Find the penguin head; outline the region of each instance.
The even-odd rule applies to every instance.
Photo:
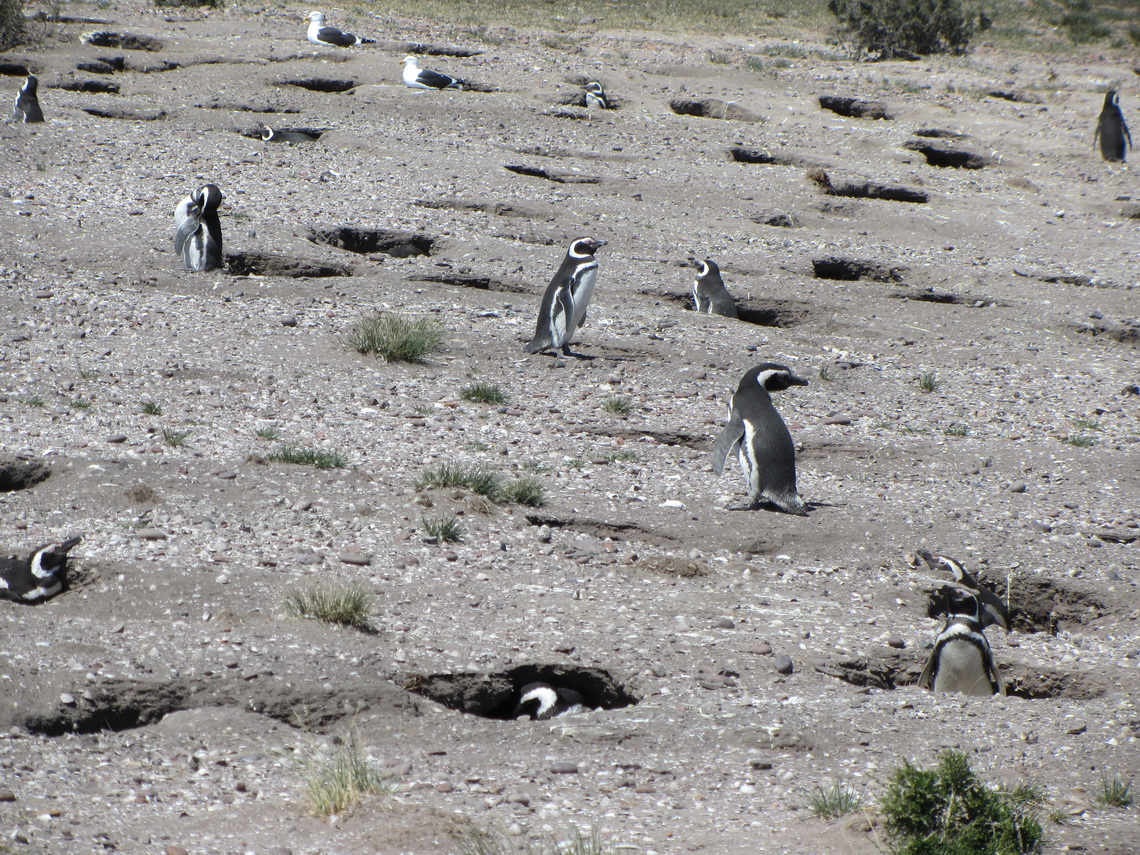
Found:
[[[29,560],[31,572],[38,577],[57,574],[62,569],[68,558],[68,554],[73,547],[81,541],[81,536],[74,536],[61,542],[46,544],[33,551]]]
[[[224,197],[221,191],[216,185],[208,184],[196,190],[192,195],[194,202],[198,207],[202,215],[216,213]]]
[[[609,241],[587,237],[577,239],[572,242],[568,253],[571,257],[578,258],[583,258],[593,256],[597,249],[607,244]]]
[[[261,132],[261,139],[264,141],[271,141],[275,135],[273,129],[267,125],[263,125]]]
[[[534,682],[523,686],[520,690],[519,699],[514,708],[513,718],[527,716],[535,720],[539,720],[550,717],[558,701],[558,693],[550,684],[543,682]]]
[[[918,553],[933,571],[949,572],[957,584],[968,590],[954,601],[964,605],[960,607],[972,613],[978,624],[978,631],[990,625],[998,625],[1008,632],[1010,628],[1009,612],[1000,597],[969,574],[957,560],[944,555],[935,555],[921,549]],[[943,593],[947,600],[947,612],[953,614],[963,614],[967,613],[957,608],[951,609],[945,587]]]
[[[596,81],[588,82],[585,87],[586,91],[600,96],[604,96],[604,90],[601,83]]]
[[[742,379],[740,385],[740,391],[745,391],[754,384],[758,384],[762,388],[768,392],[785,390],[794,385],[807,386],[809,381],[796,375],[786,366],[774,363],[762,363],[749,370]]]
[[[696,262],[698,278],[704,278],[710,275],[719,275],[720,271],[717,263],[710,259]]]
[[[308,20],[313,23],[320,25],[324,24],[324,16],[322,12],[316,11],[311,11],[308,16]]]
[[[34,95],[37,93],[38,83],[38,78],[33,74],[29,74],[26,79],[22,87],[23,92],[28,95]]]
[[[1119,108],[1119,97],[1118,92],[1114,89],[1106,91],[1104,102],[1104,107],[1109,108],[1114,107]]]

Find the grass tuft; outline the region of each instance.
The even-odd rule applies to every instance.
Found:
[[[924,372],[919,376],[918,383],[921,390],[928,393],[934,392],[944,384],[937,377],[936,373],[932,372]]]
[[[163,413],[162,405],[158,402],[153,400],[146,400],[141,403],[140,407],[141,413],[152,416],[161,416]]]
[[[45,406],[44,400],[38,395],[32,395],[23,399],[23,403],[28,406],[40,408]]]
[[[375,354],[390,362],[422,363],[432,354],[442,349],[446,338],[446,332],[438,323],[426,318],[413,318],[397,313],[381,313],[361,320],[347,335],[347,344],[361,354]]]
[[[1039,787],[1022,785],[1010,791],[988,788],[970,769],[967,756],[962,752],[947,751],[940,757],[938,767],[930,770],[920,768],[907,761],[893,773],[881,803],[891,850],[899,855],[1027,855],[1037,851],[1043,835],[1039,819],[1045,800]]]
[[[1098,805],[1110,807],[1129,808],[1134,802],[1134,798],[1131,792],[1131,781],[1124,782],[1119,776],[1114,776],[1110,781],[1105,774],[1102,778],[1102,791],[1096,795],[1095,801]]]
[[[537,844],[507,836],[505,832],[482,830],[471,828],[455,836],[459,855],[613,855],[615,848],[608,844],[596,826],[587,831],[577,827],[561,840],[551,834],[542,842]]]
[[[91,408],[92,404],[89,400],[81,397],[77,397],[69,402],[70,406],[75,409],[85,410]]]
[[[369,795],[392,793],[392,788],[381,772],[356,747],[348,746],[329,758],[307,762],[304,775],[305,799],[312,814],[323,819],[340,814]]]
[[[602,400],[601,405],[604,410],[613,414],[621,416],[627,416],[633,413],[634,409],[634,405],[629,398],[622,396],[609,396]]]
[[[266,457],[268,461],[302,465],[309,465],[319,469],[326,470],[336,468],[344,468],[349,465],[347,459],[339,450],[326,450],[300,446],[290,443],[284,443],[275,451]]]
[[[493,470],[480,466],[467,467],[457,464],[444,462],[430,467],[424,470],[417,482],[416,489],[426,489],[456,487],[468,489],[493,501],[498,501],[503,495],[504,490],[501,476]]]
[[[545,490],[541,482],[536,478],[524,476],[506,485],[503,491],[503,499],[517,504],[532,507],[541,507],[546,502]]]
[[[421,518],[421,523],[427,536],[432,537],[443,543],[455,543],[461,541],[462,529],[458,517],[453,514],[443,514],[437,516]]]
[[[950,425],[945,429],[944,433],[948,436],[964,437],[969,435],[969,429],[964,423],[955,423]]]
[[[189,431],[167,427],[162,429],[161,434],[166,444],[172,447],[180,447],[185,445],[190,435]]]
[[[1070,434],[1062,438],[1062,441],[1075,447],[1084,448],[1095,446],[1097,442],[1096,438],[1085,434]]]
[[[818,786],[817,791],[807,794],[808,807],[814,815],[826,819],[836,819],[847,815],[859,809],[863,803],[863,797],[856,791],[837,780],[828,790]]]
[[[1082,430],[1089,430],[1102,431],[1103,427],[1100,422],[1092,419],[1084,418],[1077,418],[1073,420],[1074,426]]]
[[[255,435],[261,439],[273,441],[280,439],[280,432],[276,427],[269,426],[255,429]]]
[[[312,586],[303,590],[292,591],[285,596],[284,605],[287,614],[291,617],[303,619],[312,619],[327,623],[345,626],[367,632],[372,631],[371,614],[374,597],[369,589],[361,585],[350,585],[345,587],[331,586]]]
[[[464,400],[480,403],[502,405],[508,402],[508,397],[498,385],[484,382],[476,382],[462,388],[459,393]]]

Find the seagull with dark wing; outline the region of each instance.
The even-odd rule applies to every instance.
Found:
[[[360,37],[350,33],[346,33],[334,27],[325,25],[324,14],[318,11],[313,11],[307,16],[310,22],[307,33],[307,40],[315,45],[326,46],[348,47],[363,44],[375,43],[375,40]]]
[[[465,80],[457,78],[430,70],[422,69],[419,64],[419,58],[413,55],[408,55],[402,60],[403,70],[402,79],[406,86],[417,89],[433,89],[437,90],[450,89],[461,90],[467,85]]]

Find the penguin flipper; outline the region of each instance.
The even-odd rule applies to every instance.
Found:
[[[991,655],[988,662],[989,669],[996,692],[1003,697],[1007,696],[1007,691],[999,670]]]
[[[934,673],[937,654],[935,649],[930,655],[916,685],[920,688],[928,689],[932,690]]]
[[[180,224],[176,232],[174,240],[176,253],[182,254],[183,248],[193,235],[196,234],[201,227],[201,221],[195,216],[190,216]]]
[[[726,459],[735,452],[745,433],[744,423],[736,411],[733,411],[731,417],[714,444],[712,465],[714,472],[719,477],[722,473]]]

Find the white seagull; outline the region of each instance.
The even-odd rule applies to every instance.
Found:
[[[313,11],[307,16],[310,22],[307,33],[308,42],[318,45],[328,45],[342,47],[352,46],[364,43],[376,43],[373,39],[362,38],[352,34],[344,32],[336,28],[325,25],[323,12]]]
[[[466,85],[466,81],[433,71],[420,68],[418,56],[408,55],[402,61],[403,67],[402,80],[408,87],[420,89],[454,89],[461,90]]]

